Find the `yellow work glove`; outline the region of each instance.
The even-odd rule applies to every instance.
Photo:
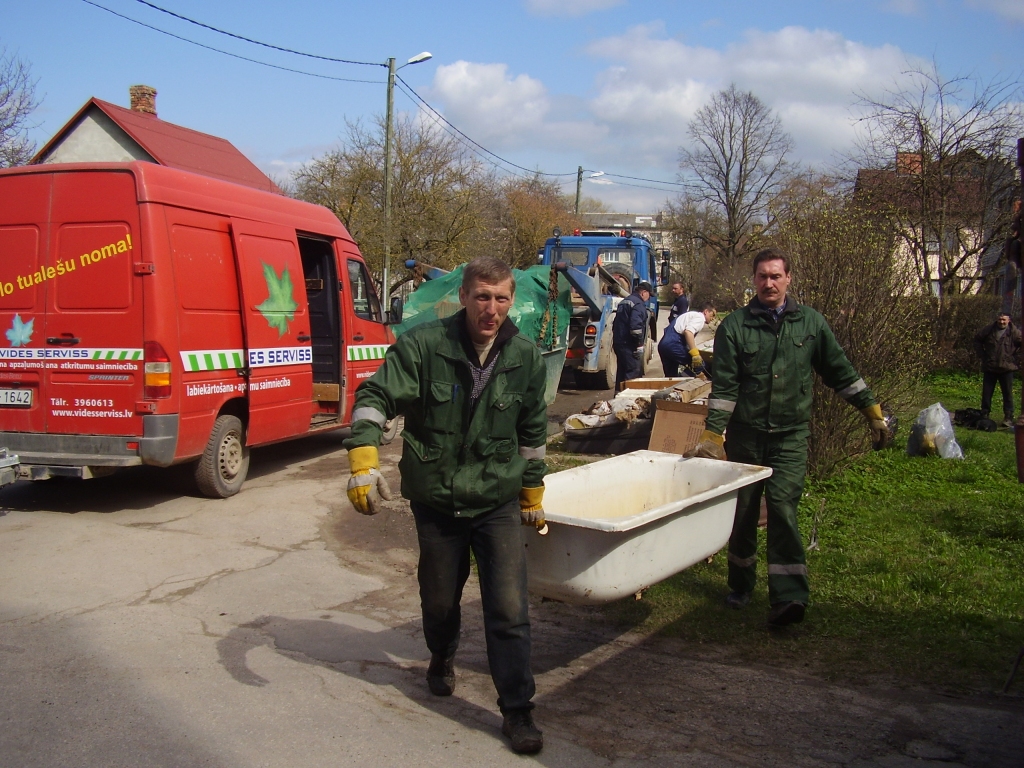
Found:
[[[691,348],[689,352],[691,358],[690,369],[694,374],[706,373],[705,365],[700,351],[696,348]]]
[[[351,473],[347,488],[348,498],[357,512],[367,515],[373,515],[380,511],[380,499],[388,500],[392,498],[390,489],[379,469],[378,449],[374,446],[362,446],[348,450],[348,455]]]
[[[713,432],[709,430],[704,430],[697,444],[691,449],[684,453],[684,457],[689,458],[697,457],[702,458],[707,458],[719,460],[727,460],[726,453],[724,447],[724,436]]]
[[[862,414],[868,422],[871,435],[872,446],[876,450],[880,450],[886,447],[891,439],[888,425],[882,412],[880,405],[876,404],[871,406],[861,409]]]
[[[521,511],[521,521],[523,525],[528,525],[533,527],[543,534],[547,532],[544,510],[542,504],[544,486],[532,488],[522,488],[519,494],[519,500]]]

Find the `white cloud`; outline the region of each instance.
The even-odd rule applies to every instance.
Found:
[[[438,68],[429,97],[456,126],[489,149],[531,166],[537,162],[545,171],[564,172],[580,164],[585,168],[667,181],[677,178],[679,147],[686,142],[687,123],[715,92],[732,84],[753,92],[778,114],[795,141],[794,161],[821,166],[852,147],[855,131],[853,106],[860,94],[879,97],[914,63],[895,45],[867,46],[830,31],[788,27],[773,32],[751,31],[723,49],[694,46],[668,36],[662,24],[636,26],[620,34],[591,41],[585,52],[604,67],[595,77],[592,93],[585,97],[551,94],[542,81],[528,74],[511,74],[506,65],[459,62]],[[599,196],[615,207],[626,207],[628,201],[645,200],[649,206],[659,207],[671,193],[623,187],[620,179],[586,179],[583,193]]]
[[[592,101],[592,113],[607,122],[613,134],[634,133],[636,142],[653,155],[660,155],[662,164],[673,164],[690,119],[713,93],[733,83],[754,93],[781,116],[786,130],[793,134],[802,160],[816,162],[827,160],[833,149],[844,149],[853,138],[849,109],[860,93],[879,94],[907,67],[907,56],[895,46],[871,47],[851,41],[831,31],[789,27],[773,32],[750,31],[739,41],[720,50],[692,46],[664,36],[659,26],[647,25],[632,28],[622,35],[592,42],[587,50],[592,56],[609,59],[614,63],[599,77],[599,93]],[[644,130],[632,127],[639,121]]]
[[[571,147],[581,137],[592,139],[602,130],[597,126],[573,121],[557,110],[543,83],[525,74],[510,75],[506,64],[482,64],[460,61],[437,68],[431,90],[431,96],[442,104],[445,117],[476,141],[494,151],[514,149],[526,146],[539,150]]]
[[[526,7],[533,14],[545,16],[579,17],[596,11],[605,10],[623,4],[626,0],[526,0]]]
[[[1024,23],[1024,4],[1019,0],[967,0],[967,7],[988,9],[1001,16],[1011,21]]]

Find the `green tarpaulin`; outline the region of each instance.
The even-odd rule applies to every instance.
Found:
[[[515,300],[509,316],[524,336],[532,339],[544,350],[564,348],[571,309],[569,284],[562,275],[558,275],[557,300],[549,300],[550,266],[537,266],[524,270],[513,270],[516,283]],[[423,282],[405,301],[403,311],[403,323],[392,327],[396,336],[421,323],[455,314],[461,307],[458,294],[462,279],[463,266],[461,265],[444,277]]]

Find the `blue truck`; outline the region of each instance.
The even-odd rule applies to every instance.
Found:
[[[538,263],[551,266],[565,275],[573,289],[573,307],[569,330],[565,367],[572,370],[578,387],[605,389],[614,387],[616,362],[612,344],[612,323],[619,301],[630,293],[640,281],[648,281],[655,289],[648,303],[650,313],[643,365],[644,372],[654,352],[658,311],[658,287],[668,281],[668,251],[657,251],[645,236],[626,229],[618,231],[574,231],[572,235],[563,235],[557,227],[538,253]]]

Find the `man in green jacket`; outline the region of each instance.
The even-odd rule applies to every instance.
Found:
[[[754,586],[758,522],[762,493],[766,498],[768,515],[767,536],[769,627],[780,627],[802,621],[808,600],[809,590],[804,548],[797,524],[797,507],[804,488],[814,372],[867,418],[875,447],[883,447],[889,438],[888,427],[870,389],[854,369],[821,314],[786,295],[791,281],[789,257],[780,249],[768,248],[755,255],[753,266],[756,295],[746,307],[727,316],[717,330],[714,343],[713,382],[706,427],[697,446],[687,454],[772,467],[772,477],[739,491],[736,514],[728,549],[730,595],[725,599],[728,605],[739,610],[748,604]]]
[[[544,529],[542,501],[546,441],[545,366],[535,344],[522,336],[507,316],[514,300],[515,282],[510,268],[497,258],[481,257],[466,265],[459,294],[463,310],[451,317],[417,326],[403,334],[387,353],[384,364],[357,389],[351,437],[346,441],[352,474],[347,493],[357,512],[375,514],[381,497],[391,498],[379,468],[378,450],[385,421],[404,414],[403,453],[400,465],[402,495],[411,502],[420,548],[418,571],[424,636],[432,657],[427,673],[428,686],[434,695],[451,696],[455,685],[454,657],[459,643],[461,593],[470,572],[471,550],[478,566],[488,660],[503,719],[502,730],[518,753],[536,753],[544,741],[531,716],[535,686],[530,667],[531,647],[523,525]]]

